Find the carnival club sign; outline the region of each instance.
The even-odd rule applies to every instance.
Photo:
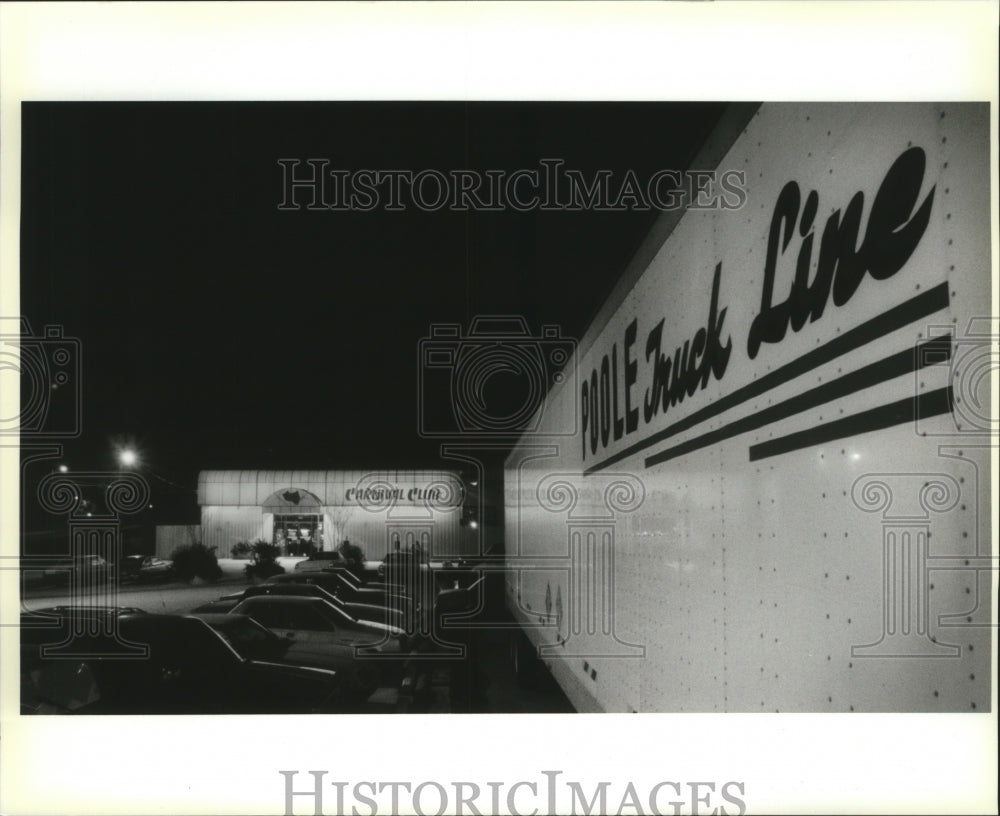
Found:
[[[461,495],[454,485],[438,482],[429,484],[409,485],[382,483],[347,488],[344,493],[345,504],[396,504],[401,503],[444,506],[456,505]]]

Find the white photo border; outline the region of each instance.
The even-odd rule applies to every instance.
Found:
[[[991,178],[997,179],[997,2],[880,2],[478,3],[4,3],[0,9],[0,314],[18,315],[20,103],[32,100],[593,100],[984,101],[991,102]],[[285,813],[283,770],[298,770],[298,788],[306,787],[310,769],[344,781],[541,781],[547,769],[591,785],[602,779],[647,790],[659,781],[742,781],[748,811],[774,813],[977,812],[996,808],[996,633],[994,629],[991,713],[970,715],[700,715],[417,716],[386,719],[250,718],[219,717],[23,718],[17,710],[16,629],[6,628],[1,645],[0,811],[6,814]],[[0,446],[0,543],[4,557],[18,554],[17,450]],[[16,570],[2,570],[0,588],[4,623],[18,615]],[[993,313],[997,314],[997,234],[992,235]],[[4,416],[16,415],[17,393],[0,394]],[[993,186],[991,224],[997,224],[997,191]],[[309,800],[296,802],[296,813],[312,813]],[[324,812],[335,812],[331,787]]]

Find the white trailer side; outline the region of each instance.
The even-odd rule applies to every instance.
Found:
[[[997,321],[991,313],[989,114],[986,104],[824,104],[735,106],[694,165],[746,191],[722,196],[728,206],[665,212],[577,349],[563,383],[548,394],[533,432],[523,436],[505,464],[507,605],[553,675],[580,711],[736,712],[983,711],[990,709],[992,601],[998,571],[989,511],[997,425],[990,392],[997,356]]]

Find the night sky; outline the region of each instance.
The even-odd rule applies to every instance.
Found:
[[[580,338],[654,220],[657,212],[423,212],[412,206],[401,212],[278,211],[283,196],[281,159],[328,158],[332,169],[538,169],[540,158],[557,158],[588,175],[605,168],[618,178],[631,168],[640,180],[663,168],[684,169],[722,111],[722,105],[637,104],[413,103],[259,104],[221,103],[27,103],[23,109],[21,309],[37,335],[49,323],[82,341],[82,434],[65,442],[66,460],[75,469],[113,469],[115,443],[134,444],[152,481],[158,523],[197,521],[194,487],[201,469],[317,469],[439,467],[439,441],[420,438],[418,425],[418,344],[435,322],[467,325],[475,315],[520,315],[535,335],[543,324],[559,325],[563,335]],[[517,383],[495,378],[487,399],[517,398]]]

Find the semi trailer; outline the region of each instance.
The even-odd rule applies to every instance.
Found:
[[[689,167],[707,193],[661,215],[537,408],[504,465],[506,603],[518,626],[515,655],[548,670],[579,712],[977,712],[989,711],[997,564],[990,509],[997,433],[994,387],[998,331],[991,290],[989,109],[978,103],[731,104]],[[711,185],[723,177],[744,195],[712,195]]]

